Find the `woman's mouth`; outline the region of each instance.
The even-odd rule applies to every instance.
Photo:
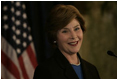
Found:
[[[76,42],[69,42],[68,44],[72,46],[77,46],[78,42],[79,41],[74,41]]]

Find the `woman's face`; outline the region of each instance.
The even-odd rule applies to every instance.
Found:
[[[57,32],[57,45],[61,52],[63,53],[72,54],[77,53],[80,49],[83,39],[83,32],[81,28],[80,23],[75,19],[73,19],[69,24]]]

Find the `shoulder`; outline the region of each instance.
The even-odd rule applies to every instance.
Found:
[[[95,79],[99,79],[100,77],[97,69],[94,65],[90,63],[85,60],[82,59],[81,62],[84,73],[87,77],[85,78],[87,78],[90,79],[88,78]]]
[[[45,77],[45,79],[50,78],[50,75],[48,67],[50,61],[51,64],[51,59],[50,59],[48,60],[47,60],[42,63],[41,63],[36,67],[33,78],[36,79],[44,79]],[[46,77],[45,76],[46,74]]]
[[[50,72],[50,67],[49,69],[50,65],[52,65],[54,62],[53,58],[50,58],[45,61],[39,64],[36,68],[34,73],[34,77],[32,78],[37,79],[45,79],[43,78],[48,79],[51,77]]]
[[[94,65],[83,59],[82,59],[81,63],[82,61],[82,66],[87,69],[91,71],[97,71],[97,69]]]
[[[94,67],[95,69],[95,66],[87,61],[83,59],[81,61],[83,65],[87,65],[89,67]]]
[[[36,67],[39,68],[46,68],[46,69],[50,67],[51,66],[56,65],[56,62],[54,57],[53,56],[47,59],[41,63],[38,63],[40,64]]]

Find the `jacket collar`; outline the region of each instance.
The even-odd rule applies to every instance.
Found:
[[[67,59],[65,57],[60,51],[59,49],[56,49],[54,54],[55,58],[55,59],[61,68],[64,69],[65,75],[67,78],[72,79],[77,79],[78,77],[75,72],[71,65]]]
[[[55,54],[54,52],[55,59],[61,68],[64,69],[65,76],[69,79],[77,79],[78,77],[74,70],[69,62],[65,57],[59,50],[60,49],[56,49]],[[84,80],[85,79],[92,79],[93,78],[91,74],[91,71],[89,69],[91,68],[88,68],[88,65],[91,65],[87,63],[89,62],[87,62],[81,58],[79,54],[77,53],[78,56],[81,63],[83,75]]]

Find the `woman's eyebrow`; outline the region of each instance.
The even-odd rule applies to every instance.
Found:
[[[73,27],[74,28],[75,28],[81,25],[79,25],[79,24]]]
[[[77,25],[72,28],[75,28],[77,27],[80,26],[78,23]],[[65,28],[61,28],[64,29],[70,29],[66,27],[63,27]]]

